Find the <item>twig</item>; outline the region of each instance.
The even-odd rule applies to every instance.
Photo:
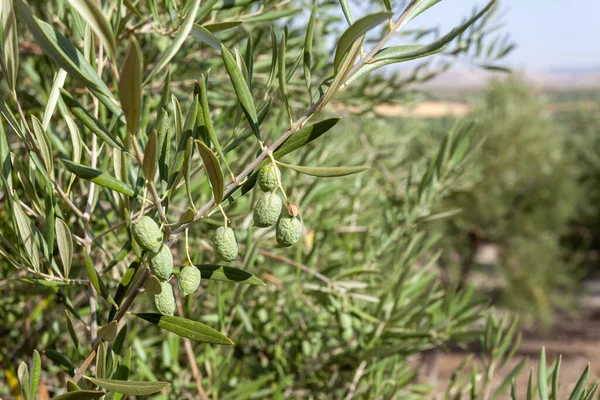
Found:
[[[184,347],[188,361],[189,366],[191,367],[192,375],[194,378],[196,386],[200,400],[204,400],[207,398],[202,385],[200,372],[198,368],[196,359],[195,357],[190,339],[186,338],[183,338]],[[182,304],[183,300],[181,293],[176,289],[175,294],[177,301],[176,303],[177,313],[179,317],[184,317],[183,308]]]

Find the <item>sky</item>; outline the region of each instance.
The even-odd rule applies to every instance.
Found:
[[[507,30],[518,47],[507,59],[510,66],[519,69],[577,69],[600,68],[600,0],[499,0]],[[446,32],[471,13],[475,4],[480,8],[486,3],[482,0],[443,0],[410,23],[410,27],[424,27],[438,25]]]

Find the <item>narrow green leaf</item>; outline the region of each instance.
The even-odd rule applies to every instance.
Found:
[[[200,6],[201,0],[191,0],[193,1],[186,16],[178,30],[176,35],[171,44],[161,56],[161,57],[145,80],[143,84],[144,85],[148,84],[171,60],[177,53],[183,44],[192,29],[197,14]],[[203,7],[211,3],[214,4],[216,0],[209,0],[203,3]]]
[[[55,224],[56,240],[57,242],[59,253],[63,266],[64,278],[68,279],[71,267],[72,260],[73,256],[73,242],[71,232],[68,226],[62,219],[56,217]]]
[[[80,391],[82,390],[80,386],[75,383],[71,380],[68,380],[67,383],[67,391],[70,392]]]
[[[44,166],[49,175],[52,175],[53,169],[53,154],[51,146],[48,138],[46,133],[43,128],[42,124],[37,117],[31,115],[33,129],[38,147],[40,148],[42,159]]]
[[[43,116],[42,123],[43,129],[47,130],[49,124],[53,113],[57,103],[60,96],[60,90],[63,86],[68,72],[61,68],[55,75],[52,87],[48,97]]]
[[[220,265],[207,264],[195,265],[200,270],[202,279],[205,280],[212,280],[236,283],[240,283],[259,286],[265,286],[265,284],[258,278],[254,275],[244,270]]]
[[[548,400],[548,383],[547,374],[546,355],[545,346],[542,349],[538,367],[538,389],[540,400]]]
[[[216,205],[220,204],[223,198],[224,184],[224,179],[218,159],[212,151],[202,141],[196,140],[196,144],[201,157],[203,161],[208,178],[211,184],[212,189]]]
[[[349,25],[352,25],[354,22],[354,20],[348,0],[339,0],[344,15]]]
[[[417,0],[411,7],[406,14],[404,22],[406,23],[413,19],[425,11],[429,8],[436,4],[442,0]]]
[[[314,31],[314,27],[316,19],[317,10],[318,6],[318,1],[314,0],[304,42],[303,59],[303,68],[306,85],[309,92],[310,99],[312,99],[311,83],[312,77],[311,73],[312,63],[312,51]]]
[[[101,342],[98,347],[96,355],[96,365],[95,376],[100,379],[106,378],[106,360],[107,350],[105,342]]]
[[[88,400],[99,399],[106,395],[106,392],[102,391],[84,390],[79,390],[77,391],[66,392],[60,395],[53,397],[52,400]]]
[[[131,197],[137,196],[133,188],[127,184],[99,170],[63,159],[62,162],[69,171],[79,177],[90,181],[107,188]]]
[[[30,379],[30,387],[31,399],[35,399],[41,375],[41,359],[40,355],[38,351],[34,349],[31,374]]]
[[[86,376],[83,377],[96,385],[110,392],[114,392],[123,394],[139,396],[154,394],[170,386],[169,382],[132,381],[119,380],[99,379]]]
[[[60,90],[63,101],[70,110],[73,115],[83,123],[88,129],[102,140],[113,147],[125,152],[128,152],[123,146],[108,130],[102,123],[95,118],[76,100],[71,96],[69,92],[61,88]]]
[[[66,355],[57,351],[50,349],[44,350],[43,354],[59,366],[70,375],[73,376],[75,373],[75,368],[72,363]]]
[[[121,101],[122,108],[126,119],[128,132],[133,136],[137,131],[138,125],[142,109],[142,85],[143,63],[143,56],[137,40],[135,36],[131,35],[124,60],[120,72],[120,79],[118,83],[119,96]]]
[[[584,393],[585,389],[586,382],[588,378],[590,369],[590,366],[588,365],[583,372],[570,395],[569,400],[579,400],[582,394]]]
[[[71,319],[67,310],[65,310],[65,315],[68,331],[71,338],[75,346],[75,348],[79,349],[79,340],[75,330]]]
[[[280,10],[265,12],[245,19],[245,21],[250,22],[265,22],[273,20],[277,20],[283,18],[294,15],[302,11],[301,7],[291,7],[291,8]]]
[[[158,152],[157,145],[157,133],[153,131],[148,137],[148,141],[146,147],[144,151],[143,164],[143,170],[146,180],[152,182],[153,180],[157,165],[158,165],[157,152]]]
[[[113,352],[118,355],[121,353],[126,336],[127,338],[127,333],[128,329],[126,324],[118,333],[113,343]]]
[[[282,33],[281,39],[279,44],[278,53],[278,73],[279,89],[287,111],[290,122],[292,120],[291,113],[288,100],[288,95],[286,77],[286,66],[285,62],[286,50],[286,30],[284,29]]]
[[[116,60],[116,42],[111,28],[108,22],[97,3],[92,0],[68,0],[72,7],[76,9],[81,16],[91,28],[98,37],[107,51],[107,54],[110,60],[114,63]]]
[[[0,13],[2,25],[3,42],[1,47],[2,51],[1,55],[5,64],[8,76],[8,85],[11,90],[16,91],[16,82],[18,74],[19,60],[19,53],[17,27],[16,23],[15,10],[12,0],[2,0],[0,3]]]
[[[219,22],[208,24],[201,25],[205,28],[205,29],[211,33],[213,33],[217,32],[234,28],[244,23],[244,21],[238,20],[234,20],[232,21]]]
[[[511,384],[518,376],[526,364],[528,360],[525,358],[514,367],[506,376],[506,377],[500,386],[495,391],[490,400],[493,400],[504,394],[504,391],[508,389]]]
[[[115,338],[117,334],[118,328],[118,322],[116,321],[112,321],[106,325],[102,327],[98,330],[98,337],[99,337],[103,340],[108,342],[112,342]]]
[[[223,162],[229,171],[231,172],[215,131],[210,114],[210,110],[208,101],[207,90],[207,79],[205,79],[204,75],[201,75],[200,88],[200,105],[201,109],[200,111],[203,118],[204,124],[209,137],[212,144],[215,148],[220,158]]]
[[[30,382],[29,372],[27,364],[25,362],[21,362],[17,370],[17,375],[19,382],[21,390],[26,400],[33,400],[31,397],[29,382]]]
[[[47,54],[62,68],[89,88],[96,97],[110,110],[117,115],[121,115],[121,110],[113,95],[96,71],[74,45],[59,32],[50,25],[34,17],[29,7],[21,0],[16,0],[24,20],[36,42],[42,49]]]
[[[228,74],[233,85],[236,96],[249,123],[257,138],[260,140],[260,134],[258,126],[258,119],[253,99],[246,81],[235,59],[229,50],[223,45],[221,45],[221,54]]]
[[[84,262],[87,274],[90,282],[98,294],[103,298],[111,305],[118,308],[118,306],[102,280],[101,279],[91,259],[84,249]]]
[[[271,24],[270,28],[271,46],[271,60],[269,72],[269,75],[266,86],[267,90],[270,90],[275,74],[276,69],[278,60],[278,47],[277,38],[273,27]]]
[[[12,206],[12,212],[14,219],[15,229],[19,234],[21,241],[21,243],[24,249],[28,259],[35,271],[39,271],[39,260],[38,245],[33,232],[31,220],[27,216],[23,210],[18,198],[15,193],[15,196],[11,202]]]
[[[218,331],[208,326],[201,323],[183,318],[172,316],[166,316],[154,313],[141,313],[139,314],[133,313],[138,317],[158,326],[161,328],[183,337],[201,342],[225,345],[233,345],[232,341]]]
[[[204,43],[205,43],[217,50],[220,50],[221,46],[220,40],[214,36],[211,32],[202,25],[194,24],[191,33],[192,37],[193,36]]]
[[[274,153],[275,158],[280,158],[309,143],[315,140],[328,131],[339,122],[340,118],[330,118],[302,128],[285,141]]]
[[[288,164],[278,161],[277,164],[286,168],[294,170],[303,174],[319,177],[337,177],[349,175],[357,173],[362,172],[370,168],[369,166],[336,167],[310,167],[295,165]]]
[[[560,369],[562,358],[562,356],[559,356],[556,366],[552,374],[552,388],[551,399],[554,400],[558,400],[559,380]]]
[[[338,42],[334,58],[334,67],[336,74],[345,56],[356,41],[370,30],[383,22],[388,20],[393,14],[389,12],[381,12],[367,15],[354,23],[343,33]]]

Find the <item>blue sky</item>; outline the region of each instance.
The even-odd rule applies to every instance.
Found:
[[[506,29],[518,46],[507,60],[512,68],[525,69],[572,68],[583,68],[600,67],[600,0],[499,0],[506,24]],[[475,5],[480,7],[486,3],[482,0],[443,0],[410,23],[411,27],[441,25],[445,31],[452,28],[464,16],[468,16]]]

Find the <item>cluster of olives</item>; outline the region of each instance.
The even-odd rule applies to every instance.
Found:
[[[156,308],[162,315],[173,315],[176,307],[174,294],[172,286],[168,281],[173,271],[173,257],[171,251],[163,242],[163,235],[159,227],[154,220],[149,217],[144,216],[132,226],[133,237],[139,246],[148,253],[148,260],[150,271],[161,283],[161,292],[155,295],[154,298]],[[195,291],[199,286],[201,279],[200,271],[195,266],[187,266],[181,269],[178,281],[178,286],[184,297]]]
[[[296,206],[290,203],[284,207],[283,201],[276,192],[280,183],[280,172],[276,165],[272,163],[265,166],[259,171],[258,182],[259,187],[264,193],[258,201],[253,213],[254,225],[258,227],[269,227],[275,225],[277,243],[284,247],[292,246],[300,239],[302,227],[302,221]],[[135,240],[140,247],[147,252],[150,271],[160,282],[161,290],[154,298],[156,308],[162,315],[173,315],[176,307],[173,289],[169,281],[173,271],[173,257],[171,251],[163,241],[163,235],[157,223],[149,217],[144,216],[132,225],[132,233]],[[219,258],[227,262],[235,260],[239,251],[236,235],[231,227],[221,226],[216,231],[213,238],[214,251]],[[197,290],[201,280],[201,273],[195,266],[186,266],[181,269],[178,280],[178,286],[184,297]]]
[[[259,171],[258,180],[258,184],[260,188],[264,193],[256,204],[253,214],[254,225],[258,227],[269,227],[276,224],[276,240],[278,244],[284,247],[288,247],[293,245],[300,239],[302,228],[302,221],[296,206],[290,203],[283,207],[283,201],[276,192],[280,181],[280,172],[278,167],[272,163],[265,166]]]

